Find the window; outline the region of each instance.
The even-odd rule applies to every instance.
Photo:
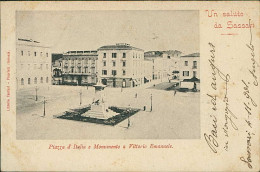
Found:
[[[107,70],[102,70],[102,75],[107,75]]]
[[[188,61],[185,61],[185,66],[188,66]]]
[[[46,53],[46,57],[48,57],[48,53]]]
[[[116,58],[117,57],[117,53],[112,53],[112,58]]]
[[[30,78],[28,78],[28,85],[30,85]]]
[[[183,71],[183,76],[189,76],[189,71]]]
[[[21,56],[23,56],[23,51],[21,51]]]
[[[37,52],[34,52],[34,56],[37,56]]]
[[[28,56],[30,56],[30,51],[28,51]]]
[[[46,83],[48,83],[48,77],[46,77]]]
[[[126,65],[126,62],[124,60],[123,62],[123,67],[127,66]]]
[[[104,53],[103,56],[103,58],[106,58],[106,53]]]
[[[40,52],[40,56],[44,55],[43,54],[43,52]]]
[[[196,69],[197,67],[197,61],[193,61],[193,68]]]
[[[123,71],[123,75],[126,75],[126,71],[124,69]]]
[[[37,78],[35,76],[34,80],[34,84],[37,84]]]
[[[28,64],[28,70],[30,70],[30,64]]]
[[[103,61],[103,66],[106,66],[106,61]]]
[[[48,64],[46,64],[46,69],[48,69]]]
[[[195,71],[193,71],[193,77],[197,77],[197,72]]]
[[[78,67],[78,73],[81,73],[81,67]]]
[[[21,81],[21,85],[24,85],[24,79],[22,77]]]
[[[113,76],[117,75],[117,71],[116,70],[112,70],[112,74]]]
[[[126,58],[126,53],[123,53],[123,58]]]
[[[72,74],[74,72],[74,68],[72,66],[71,70]]]
[[[170,59],[170,56],[167,56],[168,59]]]
[[[40,64],[40,68],[42,71],[42,68],[43,64]]]
[[[43,83],[43,77],[41,77],[41,83]]]
[[[89,68],[85,67],[85,73],[89,72],[86,70]]]
[[[116,62],[114,60],[113,62],[113,66],[116,66]]]

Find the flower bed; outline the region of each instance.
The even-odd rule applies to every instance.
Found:
[[[115,112],[120,114],[107,119],[101,119],[88,117],[80,116],[83,114],[89,110],[90,110],[90,106],[88,106],[80,109],[72,109],[74,110],[64,112],[63,114],[57,117],[57,118],[71,120],[86,122],[101,124],[114,126],[115,125],[121,122],[127,118],[137,113],[140,109],[127,108],[123,108],[115,107],[113,106],[108,108]]]

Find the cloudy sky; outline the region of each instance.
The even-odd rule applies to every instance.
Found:
[[[52,47],[52,51],[56,53],[60,53],[72,50],[95,50],[104,45],[109,45],[117,43],[128,43],[133,46],[143,49],[146,51],[155,50],[177,50],[181,51],[185,54],[199,52],[199,11],[61,11],[57,12],[43,11],[41,12],[19,11],[16,16],[17,37],[31,39],[41,42]]]

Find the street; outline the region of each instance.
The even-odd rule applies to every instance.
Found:
[[[143,87],[129,88],[106,88],[105,91],[107,102],[109,106],[126,107],[140,108],[141,110],[130,118],[130,127],[127,129],[128,121],[126,120],[114,126],[108,126],[97,124],[60,119],[53,118],[53,115],[57,115],[70,109],[90,104],[95,96],[95,92],[93,87],[68,86],[52,85],[47,88],[39,88],[37,92],[38,102],[35,101],[36,93],[35,89],[25,90],[17,92],[17,139],[105,139],[196,139],[200,138],[200,93],[183,93],[179,92],[174,96],[174,91],[167,91],[156,89],[147,89]],[[43,96],[46,100],[46,116],[43,117],[44,106],[43,103]],[[81,105],[80,104],[80,92],[82,94]],[[146,110],[144,111],[144,105]]]

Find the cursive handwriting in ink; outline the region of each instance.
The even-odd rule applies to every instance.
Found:
[[[254,95],[253,88],[258,86],[258,79],[256,75],[256,63],[255,59],[254,46],[252,43],[253,37],[251,27],[250,30],[250,39],[249,44],[245,44],[250,50],[251,51],[250,56],[250,60],[252,68],[248,70],[249,72],[248,74],[253,77],[246,78],[249,80],[242,79],[241,81],[243,85],[243,93],[245,100],[243,104],[245,111],[246,117],[245,121],[248,127],[246,130],[247,135],[246,138],[246,156],[242,156],[241,155],[240,160],[246,164],[249,169],[253,169],[253,159],[251,154],[252,150],[251,149],[252,145],[252,141],[251,141],[254,134],[252,130],[253,130],[252,118],[254,117],[254,110],[256,110],[258,105],[257,104],[254,100]],[[251,20],[252,19],[249,19],[249,25]]]
[[[217,139],[218,137],[218,132],[217,127],[218,129],[217,123],[218,121],[216,116],[215,115],[215,114],[217,110],[217,99],[215,95],[208,94],[206,95],[210,98],[212,113],[210,113],[211,121],[212,119],[212,125],[211,123],[212,128],[210,132],[210,134],[204,133],[204,138],[207,143],[209,147],[213,152],[213,153],[217,153],[217,149],[219,146]],[[211,47],[210,54],[210,59],[209,59],[211,70],[212,68],[212,76],[211,87],[213,90],[217,90],[217,81],[216,83],[217,78],[216,76],[218,72],[218,70],[214,64],[215,62],[215,46],[211,43],[209,43],[210,49]]]
[[[250,40],[249,44],[246,44],[246,46],[250,49],[251,53],[251,59],[250,57],[252,64],[252,69],[249,69],[250,74],[251,74],[254,79],[253,84],[256,86],[258,86],[258,79],[256,75],[256,63],[254,49],[254,45],[252,43],[252,39],[253,41],[251,26],[250,29]],[[249,26],[250,24],[251,18],[250,20],[249,18]]]
[[[247,164],[248,168],[252,169],[252,165],[251,162],[252,164],[251,151],[251,145],[252,147],[251,143],[252,135],[254,135],[254,133],[251,133],[247,131],[246,130],[247,134],[247,157],[245,158],[244,156],[240,157],[240,160]]]

